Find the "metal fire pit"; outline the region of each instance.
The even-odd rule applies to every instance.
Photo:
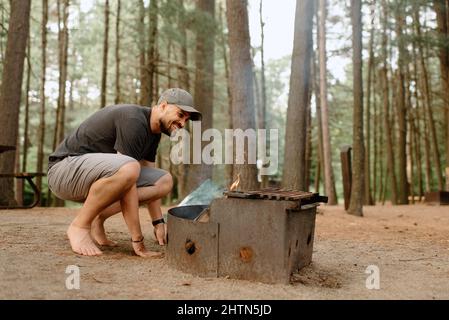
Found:
[[[258,281],[268,283],[289,283],[291,274],[309,264],[312,259],[316,209],[320,202],[327,202],[327,198],[314,193],[275,189],[267,189],[256,191],[247,191],[225,192],[225,197],[213,201],[210,206],[190,206],[173,208],[168,211],[167,228],[169,232],[166,255],[168,264],[183,271],[206,277],[226,277]]]

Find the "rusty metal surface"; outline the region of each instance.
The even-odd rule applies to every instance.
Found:
[[[293,271],[294,272],[310,264],[312,260],[314,237],[316,210],[315,205],[309,205],[308,208],[303,207],[303,209],[299,212],[292,210],[287,210],[286,214],[287,214],[287,245],[286,252],[287,250],[286,261],[287,269],[290,276]]]
[[[313,232],[315,217],[315,206],[311,206],[306,213],[298,208],[296,201],[280,201],[243,199],[235,198],[215,199],[211,205],[211,221],[216,222],[220,225],[219,240],[219,252],[218,275],[231,278],[251,280],[267,283],[289,283],[291,272],[311,262]],[[291,251],[292,242],[295,246],[298,240],[298,245],[295,252]],[[309,245],[303,245],[307,240],[311,236]]]
[[[182,271],[205,277],[217,277],[218,261],[218,236],[219,228],[218,224],[213,222],[203,223],[176,217],[169,213],[167,219],[167,226],[168,240],[166,252],[167,263],[172,266]]]
[[[328,200],[318,194],[279,189],[249,191],[227,192],[227,196],[213,201],[208,209],[192,207],[193,213],[184,212],[187,208],[175,208],[169,210],[168,221],[168,232],[167,259],[169,264],[183,271],[202,276],[216,276],[257,281],[267,283],[289,283],[292,273],[310,263],[312,258],[316,210],[320,200]],[[294,197],[295,201],[279,200],[271,196],[278,195],[285,197]],[[190,217],[191,221],[169,214],[174,213],[183,217]],[[204,215],[208,217],[200,222],[197,218]],[[270,199],[264,198],[268,194]]]

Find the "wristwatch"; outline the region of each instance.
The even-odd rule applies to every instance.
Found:
[[[161,223],[165,223],[165,222],[163,218],[162,218],[152,221],[152,225],[155,226]]]

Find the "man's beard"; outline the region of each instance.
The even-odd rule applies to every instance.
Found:
[[[166,126],[166,125],[162,120],[161,118],[159,121],[160,128],[162,133],[167,134],[165,135],[169,136],[171,135],[169,129],[170,128]]]

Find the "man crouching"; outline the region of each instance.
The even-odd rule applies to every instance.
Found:
[[[103,254],[96,244],[104,246],[116,246],[116,243],[107,238],[104,227],[105,220],[115,214],[121,212],[129,230],[134,251],[138,255],[144,257],[161,257],[160,253],[146,250],[140,224],[139,213],[139,203],[146,204],[154,227],[156,238],[160,245],[164,245],[166,241],[166,231],[161,209],[161,199],[171,191],[173,183],[170,173],[155,167],[157,149],[162,133],[170,135],[176,130],[184,127],[187,120],[201,120],[201,115],[193,106],[192,96],[182,89],[175,88],[164,91],[155,107],[150,108],[134,105],[112,105],[99,110],[89,117],[73,132],[65,139],[49,157],[48,184],[51,191],[59,198],[84,203],[68,229],[67,234],[73,251],[82,255],[94,256]]]

